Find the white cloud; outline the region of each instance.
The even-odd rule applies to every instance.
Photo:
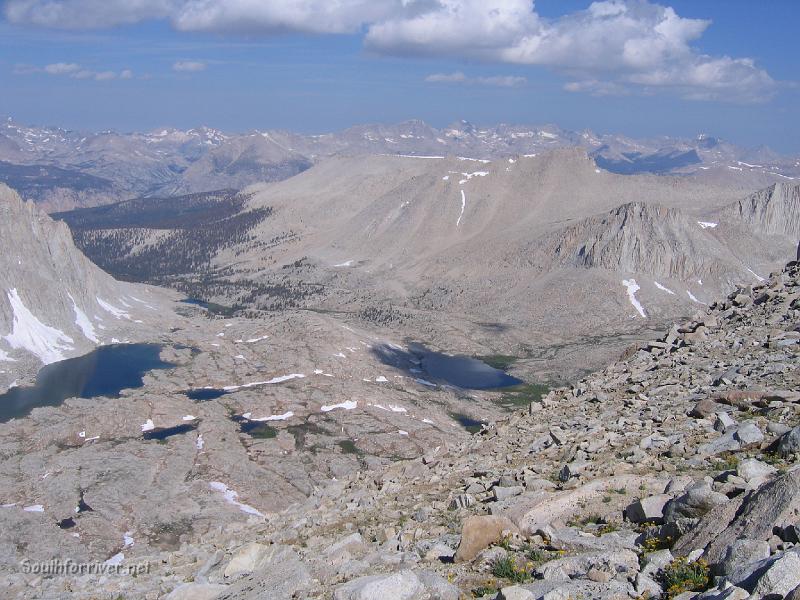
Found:
[[[118,78],[123,79],[131,79],[133,76],[132,70],[126,69],[118,73],[112,70],[96,71],[87,69],[76,63],[68,63],[60,62],[50,64],[40,67],[29,65],[15,65],[13,70],[14,74],[23,75],[27,75],[35,73],[42,73],[55,76],[65,76],[73,79],[86,80],[105,81]]]
[[[47,73],[52,75],[71,74],[81,70],[79,65],[75,63],[65,63],[55,63],[47,65],[42,70]]]
[[[466,76],[462,71],[445,74],[439,73],[430,75],[425,78],[425,82],[436,83],[467,84],[472,84],[503,87],[513,87],[521,85],[527,82],[527,78],[519,76],[492,76],[470,77]]]
[[[190,61],[176,61],[172,66],[172,70],[180,72],[197,72],[205,70],[207,65],[203,62],[199,61]]]
[[[673,8],[645,0],[598,0],[585,9],[552,20],[539,15],[532,0],[269,0],[7,0],[4,11],[8,21],[57,28],[81,28],[104,27],[155,19],[167,19],[177,31],[194,31],[259,33],[302,32],[335,34],[364,32],[365,47],[378,54],[429,56],[543,67],[556,71],[569,79],[566,90],[597,94],[668,91],[693,99],[756,101],[771,97],[778,84],[748,57],[706,56],[692,46],[711,25],[710,20],[680,17]]]

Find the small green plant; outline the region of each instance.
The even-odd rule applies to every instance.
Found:
[[[512,541],[512,537],[509,533],[508,535],[503,536],[497,545],[507,551],[511,550]]]
[[[518,565],[514,557],[506,556],[494,560],[491,564],[491,571],[494,576],[501,579],[506,579],[514,583],[523,583],[531,580],[531,572],[532,564],[527,564],[523,566]]]
[[[672,544],[674,540],[670,535],[663,538],[659,537],[649,537],[645,539],[642,545],[645,553],[648,553],[671,548]]]
[[[609,503],[612,501],[612,497],[609,495],[607,495],[603,497],[602,501],[605,503]]]
[[[531,567],[531,570],[545,563],[550,561],[559,556],[560,554],[545,550],[543,550],[529,545],[523,548],[525,556],[528,560]]]
[[[627,490],[624,486],[619,488],[615,488],[610,491],[612,491],[617,494],[621,495],[625,495],[627,494]]]
[[[586,516],[579,519],[575,518],[571,519],[566,524],[571,527],[584,527],[588,525],[598,525],[603,523],[603,520],[601,516],[595,514],[591,514]]]
[[[722,470],[736,471],[738,467],[739,463],[739,457],[733,454],[729,454],[720,461],[719,467]]]
[[[662,574],[662,580],[668,598],[672,598],[684,592],[691,591],[701,591],[706,589],[710,583],[710,570],[706,561],[702,559],[692,562],[683,557],[679,557],[666,566]]]
[[[472,598],[481,598],[485,596],[493,596],[498,593],[498,589],[492,580],[488,580],[485,584],[477,587],[471,590]]]

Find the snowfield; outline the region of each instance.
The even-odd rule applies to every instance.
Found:
[[[641,289],[634,278],[629,280],[623,280],[622,284],[627,288],[627,292],[630,302],[643,318],[647,318],[646,314],[643,307],[636,297],[636,292]]]
[[[13,310],[13,328],[11,333],[3,337],[13,349],[24,349],[35,355],[45,364],[50,364],[64,359],[64,351],[73,350],[73,339],[60,330],[46,325],[37,319],[24,304],[15,288],[6,293]]]

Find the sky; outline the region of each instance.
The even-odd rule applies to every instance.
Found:
[[[660,3],[641,0],[270,0],[6,0],[0,2],[0,113],[26,124],[56,125],[72,129],[128,131],[206,125],[228,131],[285,129],[309,133],[339,130],[356,124],[421,119],[439,128],[462,118],[477,124],[555,124],[568,129],[627,134],[634,137],[715,135],[746,146],[766,145],[780,152],[800,154],[800,43],[795,31],[800,12],[797,0],[664,0]]]

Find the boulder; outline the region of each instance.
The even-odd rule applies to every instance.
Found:
[[[764,438],[763,434],[758,426],[753,421],[749,421],[741,424],[734,432],[734,439],[741,443],[744,446],[761,442]]]
[[[470,516],[463,522],[460,542],[455,557],[456,562],[472,561],[479,553],[490,545],[499,541],[505,532],[519,533],[517,526],[507,518],[502,516]]]
[[[629,549],[609,552],[589,553],[549,561],[535,570],[537,575],[545,580],[566,580],[586,578],[591,570],[606,572],[613,577],[621,574],[624,579],[634,576],[639,570],[639,563],[637,554]]]
[[[767,541],[771,538],[776,527],[782,528],[795,523],[800,512],[800,466],[796,466],[783,475],[766,483],[755,491],[731,500],[726,504],[717,507],[703,517],[697,527],[679,539],[673,550],[677,555],[685,555],[696,548],[705,548],[705,559],[713,565],[722,561],[728,549],[736,540],[744,538],[754,540]]]
[[[334,600],[385,600],[389,599],[398,600],[459,600],[459,590],[440,577],[432,573],[425,572],[419,573],[409,570],[403,570],[394,573],[361,577],[341,585],[336,588],[333,595]]]
[[[230,586],[224,596],[225,600],[242,600],[246,598],[263,596],[277,598],[289,597],[307,588],[311,581],[311,576],[305,564],[291,547],[280,545],[265,546],[260,544],[249,544],[238,552],[225,568],[226,577],[242,576]]]
[[[673,498],[667,494],[661,494],[643,498],[632,503],[625,510],[625,517],[630,521],[634,523],[642,523],[649,522],[659,524],[663,522],[663,514],[665,505]]]
[[[787,595],[800,585],[800,549],[794,549],[760,561],[756,566],[752,575],[746,580],[737,584],[751,592],[754,597],[761,598],[777,596],[782,597]]]
[[[776,448],[778,455],[784,458],[788,458],[797,453],[800,452],[800,426],[799,426],[792,429],[781,436],[779,440]]]
[[[746,481],[751,482],[751,481],[762,480],[776,473],[778,469],[756,459],[750,458],[741,461],[737,468],[737,475]]]
[[[591,598],[595,600],[630,600],[628,584],[615,580],[605,583],[601,583],[585,580],[575,580],[571,581],[539,581],[522,585],[512,586],[513,590],[511,598],[517,598],[521,600],[573,600],[577,598]],[[525,595],[521,595],[525,592],[529,593]]]
[[[498,600],[536,600],[536,596],[531,591],[527,590],[520,586],[516,585],[507,587],[501,589]]]
[[[695,418],[701,419],[708,418],[723,410],[721,406],[713,400],[707,398],[701,400],[695,404],[694,408],[690,411],[689,415]]]
[[[752,564],[770,557],[770,545],[766,541],[746,539],[741,539],[735,541],[732,545],[727,548],[725,555],[721,562],[715,570],[716,574],[726,576],[730,581],[737,582],[743,581],[752,574],[751,566]]]
[[[700,482],[687,488],[685,493],[668,502],[664,508],[664,521],[671,524],[681,518],[694,518],[701,517],[718,505],[727,503],[729,499],[725,495],[715,491],[705,482]]]

